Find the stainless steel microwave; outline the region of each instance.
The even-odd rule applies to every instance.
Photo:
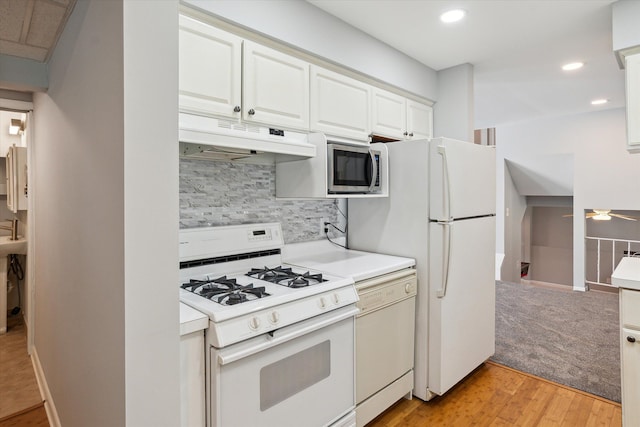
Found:
[[[362,146],[339,144],[327,142],[327,152],[328,192],[335,194],[357,194],[382,193],[381,177],[387,175],[382,173],[383,162],[381,160],[382,155],[381,151],[367,146]]]

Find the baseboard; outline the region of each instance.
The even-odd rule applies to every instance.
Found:
[[[57,413],[42,367],[40,363],[37,351],[34,345],[32,349],[31,358],[40,392],[41,397],[44,401],[45,408],[50,427],[61,427],[61,423]]]

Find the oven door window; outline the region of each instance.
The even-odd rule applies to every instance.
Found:
[[[211,365],[216,367],[211,377],[214,399],[212,403],[212,426],[272,426],[295,425],[303,420],[305,425],[327,425],[350,411],[354,406],[354,318],[349,318],[224,365],[218,365],[217,352],[224,352],[238,346],[246,346],[246,342],[220,350],[212,349]]]

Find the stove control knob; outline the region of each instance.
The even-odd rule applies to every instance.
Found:
[[[270,322],[271,323],[275,325],[276,324],[277,324],[280,318],[280,316],[278,312],[276,311],[274,311],[269,314],[268,318]]]
[[[252,330],[256,330],[259,329],[260,325],[260,321],[258,317],[252,317],[249,322],[249,326]]]
[[[340,298],[338,293],[335,293],[332,295],[333,303],[337,305],[340,304]]]
[[[318,304],[321,309],[325,309],[327,305],[327,303],[324,297],[320,297]]]

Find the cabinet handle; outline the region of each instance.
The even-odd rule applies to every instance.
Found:
[[[627,336],[627,341],[631,343],[635,343],[636,342],[636,338],[632,336]]]
[[[235,106],[233,110],[235,113],[236,111],[236,113],[241,111],[241,107],[239,106]]]
[[[403,134],[404,136],[408,136],[408,132],[405,131]]]
[[[248,114],[252,116],[253,115],[255,114],[255,110],[254,109],[250,109],[248,112]]]
[[[414,135],[412,131],[410,134],[409,132],[409,137],[413,137]]]

